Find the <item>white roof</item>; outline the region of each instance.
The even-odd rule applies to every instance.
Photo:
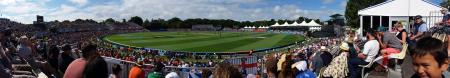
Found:
[[[307,26],[321,26],[321,25],[317,23],[313,20],[311,22],[307,23]]]
[[[295,21],[295,22],[289,25],[293,26],[300,26],[300,24]]]
[[[306,21],[304,21],[300,23],[299,26],[307,26],[307,25]]]
[[[270,25],[273,26],[280,26],[280,23],[279,25],[277,21],[274,25]]]
[[[289,26],[288,22],[285,22],[285,23],[280,26]]]
[[[382,16],[414,16],[418,15],[425,16],[429,16],[431,11],[438,11],[442,8],[440,6],[432,3],[426,0],[388,0],[388,1],[372,6],[358,11],[358,15],[363,15]]]

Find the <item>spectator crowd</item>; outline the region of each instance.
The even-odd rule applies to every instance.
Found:
[[[450,27],[450,15],[447,14],[447,10],[443,9],[444,19],[431,29],[425,24],[420,15],[414,17],[414,22],[408,32],[402,22],[397,22],[391,32],[381,27],[377,29],[365,29],[362,36],[356,34],[356,31],[349,30],[344,37],[319,39],[309,43],[303,43],[286,51],[268,53],[259,58],[257,67],[260,68],[257,73],[246,73],[243,68],[226,61],[216,61],[210,60],[205,63],[198,62],[194,63],[178,58],[164,58],[158,57],[158,52],[150,50],[136,50],[129,48],[123,48],[115,49],[108,45],[102,43],[97,40],[101,36],[113,34],[148,31],[131,24],[109,24],[107,25],[114,28],[96,27],[104,24],[97,24],[90,22],[77,21],[76,23],[85,23],[81,25],[93,26],[93,28],[82,26],[79,28],[70,26],[75,23],[65,22],[63,26],[69,25],[70,30],[65,27],[56,27],[59,32],[46,32],[46,36],[41,37],[32,33],[43,32],[38,28],[22,29],[18,29],[14,27],[2,29],[0,33],[0,77],[4,78],[21,77],[32,77],[65,78],[118,78],[122,77],[135,78],[173,78],[188,77],[211,78],[312,78],[320,77],[345,78],[359,78],[366,77],[372,71],[379,71],[402,72],[395,69],[402,68],[399,65],[405,64],[406,57],[410,57],[411,63],[415,73],[410,76],[401,75],[394,77],[431,78],[441,78],[450,77],[450,73],[448,72],[449,62],[448,58],[450,49],[449,39]],[[118,64],[109,64],[107,57],[131,62],[133,66],[129,68],[125,68]],[[179,72],[190,72],[195,70],[196,74],[185,75]],[[181,69],[168,69],[168,67],[183,68]],[[190,68],[192,67],[198,67],[203,69]],[[127,75],[122,73],[127,71]]]

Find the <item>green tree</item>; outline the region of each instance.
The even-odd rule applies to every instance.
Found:
[[[147,29],[150,29],[150,25],[151,25],[149,20],[147,19],[143,22],[142,26]]]
[[[142,18],[138,16],[134,16],[133,18],[132,16],[128,22],[130,22],[140,25],[141,27],[143,23],[143,19]]]
[[[349,0],[347,3],[345,14],[345,18],[347,19],[347,25],[348,25],[354,28],[359,27],[359,18],[358,14],[357,14],[359,10],[375,5],[383,2],[387,0]]]
[[[448,0],[442,0],[442,3],[441,1],[440,6],[447,8],[449,8],[450,4],[450,1]]]
[[[314,20],[315,22],[321,25],[324,25],[324,23],[319,20],[321,19],[318,19]]]
[[[168,23],[169,27],[174,28],[180,28],[181,25],[183,21],[179,18],[175,17],[170,19],[169,18]]]
[[[115,23],[118,22],[111,18],[109,18],[105,20],[104,23]]]

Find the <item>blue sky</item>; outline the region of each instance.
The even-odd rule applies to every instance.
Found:
[[[248,21],[278,19],[294,19],[300,16],[324,20],[328,20],[330,15],[337,13],[344,14],[346,4],[347,0],[0,0],[0,12],[3,18],[8,18],[23,23],[32,23],[35,19],[35,15],[42,15],[45,17],[45,21],[62,20],[74,20],[78,18],[85,19],[93,19],[99,21],[109,18],[113,18],[117,20],[123,19],[127,19],[133,16],[140,16],[149,19],[158,19],[156,18],[168,19],[174,17],[178,17],[182,19],[191,18],[200,18],[223,19],[232,19],[240,21]],[[431,2],[438,3],[443,0],[430,0]]]

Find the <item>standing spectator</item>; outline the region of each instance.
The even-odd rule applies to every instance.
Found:
[[[213,73],[213,78],[243,78],[243,76],[241,74],[238,69],[227,63],[221,63],[217,65],[216,65],[215,69]],[[271,78],[270,76],[269,78]]]
[[[281,68],[283,69],[281,70],[280,71],[280,72],[278,76],[278,78],[291,78],[295,77],[296,73],[297,72],[294,72],[291,66],[294,64],[293,59],[292,61],[289,57],[289,59],[285,59],[287,60],[283,62]]]
[[[276,78],[278,74],[277,71],[277,59],[274,58],[270,56],[268,56],[268,58],[265,64],[265,70],[264,71],[266,72],[267,78]]]
[[[316,74],[315,76],[314,73],[310,70],[308,69],[308,65],[306,59],[306,55],[302,54],[298,54],[297,56],[299,57],[299,61],[295,63],[290,67],[295,69],[293,69],[294,72],[298,72],[296,73],[294,74],[296,74],[295,78],[316,78]]]
[[[366,31],[366,35],[368,40],[364,45],[364,48],[362,52],[358,54],[358,58],[351,58],[349,61],[349,68],[350,78],[358,78],[360,76],[359,71],[360,71],[360,67],[357,66],[360,65],[366,65],[374,59],[375,59],[376,54],[377,55],[380,48],[379,49],[379,44],[377,40],[376,41],[375,33],[376,32],[371,29],[367,29]]]
[[[154,65],[153,72],[149,73],[147,78],[163,78],[164,77],[162,73],[163,73],[163,68],[165,67],[164,64],[158,61],[154,63]]]
[[[180,78],[178,74],[175,72],[171,72],[169,73],[164,77],[167,78]]]
[[[110,74],[111,75],[107,78],[120,78],[121,76],[120,75],[120,71],[121,73],[122,69],[120,65],[114,64],[112,67],[112,72],[114,73]]]
[[[333,55],[329,52],[325,46],[321,46],[321,48],[322,54],[320,56],[322,60],[323,64],[322,67],[325,67],[329,65],[333,58]],[[321,69],[320,67],[319,69]]]
[[[93,57],[89,59],[88,58],[88,62],[85,67],[83,74],[83,78],[107,78],[108,76],[108,70],[106,61],[101,57],[99,56],[95,56]]]
[[[310,61],[312,62],[311,69],[312,69],[314,73],[319,74],[320,72],[320,68],[322,68],[323,64],[323,62],[321,56],[320,55],[324,52],[320,51],[312,51],[310,52],[314,52],[311,56],[312,60]]]
[[[414,68],[416,72],[412,77],[413,78],[445,78],[449,77],[442,73],[447,72],[446,70],[447,70],[449,63],[448,57],[443,43],[439,40],[434,38],[428,37],[424,37],[426,38],[421,39],[417,42],[417,46],[414,49],[412,53],[413,62]]]
[[[143,62],[139,62],[134,65],[136,66],[133,66],[130,70],[128,78],[144,78],[145,75],[143,70],[142,69]]]
[[[60,78],[62,77],[62,73],[59,71],[58,66],[58,56],[60,51],[56,45],[54,45],[50,46],[50,49],[48,50],[49,52],[47,61],[50,66],[49,69],[52,75],[56,78]],[[49,76],[51,76],[50,74]]]
[[[75,60],[71,55],[70,57],[71,52],[69,51],[71,50],[69,45],[66,45],[62,47],[63,53],[60,54],[59,59],[58,66],[59,70],[63,73],[65,73],[66,70],[70,63]]]
[[[209,69],[202,69],[202,77],[200,78],[210,78],[212,73]]]
[[[94,57],[98,57],[97,50],[97,46],[93,45],[89,45],[85,47],[84,48],[82,52],[83,52],[82,58],[77,59],[70,63],[70,64],[67,68],[67,69],[64,74],[64,78],[82,78],[83,76],[83,72],[85,67],[87,63],[88,58],[89,59],[92,59]]]
[[[4,45],[1,44],[2,43],[6,43],[2,41],[1,40],[0,46],[0,61],[1,59],[0,64],[0,77],[11,78],[12,76],[11,71],[10,73],[11,69],[11,66],[9,58],[6,54],[6,51],[4,49]],[[4,30],[2,31],[0,31],[0,39],[4,39]]]

